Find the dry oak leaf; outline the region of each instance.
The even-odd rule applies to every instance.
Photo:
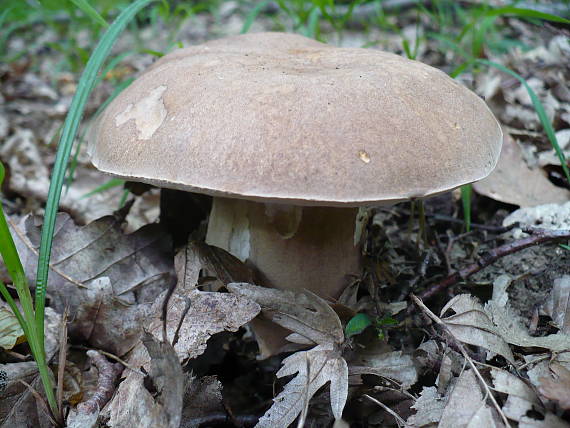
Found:
[[[256,428],[287,428],[302,411],[311,398],[322,386],[330,381],[330,400],[333,415],[337,420],[341,418],[348,394],[348,366],[341,354],[340,346],[344,340],[342,325],[334,310],[321,298],[309,292],[296,292],[266,288],[244,283],[232,283],[226,287],[233,293],[251,299],[260,305],[264,314],[274,322],[294,332],[288,339],[300,343],[308,344],[317,343],[315,347],[306,351],[299,351],[283,360],[283,366],[277,373],[278,378],[297,374],[284,388],[282,392],[275,398],[272,406],[259,421]]]
[[[61,212],[57,217],[52,249],[49,280],[47,289],[52,307],[61,312],[66,306],[70,309],[69,336],[84,340],[97,347],[122,356],[136,344],[149,313],[150,307],[158,295],[174,281],[174,274],[169,239],[158,225],[146,226],[131,234],[125,235],[121,230],[121,220],[111,216],[101,218],[83,227],[77,226],[67,214]],[[41,230],[41,225],[36,218],[28,216],[12,227],[15,242],[30,283],[34,283]]]
[[[441,419],[444,408],[447,400],[439,395],[435,387],[423,387],[422,391],[412,408],[416,410],[416,413],[408,418],[406,422],[411,426],[416,427],[435,427]]]

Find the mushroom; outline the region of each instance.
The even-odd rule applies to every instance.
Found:
[[[435,68],[379,50],[335,47],[289,33],[257,33],[226,38],[175,51],[161,58],[109,104],[97,123],[90,146],[91,162],[100,170],[128,180],[214,196],[206,239],[209,244],[222,247],[258,270],[265,286],[296,290],[307,289],[325,298],[336,299],[347,285],[347,274],[357,274],[360,269],[360,249],[354,245],[355,218],[359,207],[391,203],[438,194],[486,177],[495,167],[503,138],[497,121],[482,99]],[[270,344],[262,347],[266,354],[274,350]]]

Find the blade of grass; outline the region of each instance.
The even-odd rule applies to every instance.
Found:
[[[240,34],[244,34],[248,32],[252,25],[255,20],[262,10],[269,4],[269,0],[264,1],[259,3],[248,13],[241,29]]]
[[[40,340],[39,330],[35,320],[33,301],[23,267],[15,245],[10,232],[9,227],[3,212],[2,204],[0,202],[0,254],[11,278],[19,298],[23,313],[22,315],[4,283],[0,280],[0,292],[7,302],[23,330],[31,350],[33,357],[36,362],[49,405],[54,415],[58,415],[57,405],[47,364],[44,347]],[[0,161],[0,185],[2,184],[5,174],[5,169]]]
[[[42,349],[44,342],[44,314],[46,290],[49,272],[49,263],[57,210],[60,198],[67,165],[72,147],[87,100],[94,86],[98,73],[109,54],[114,43],[126,26],[143,7],[156,0],[137,0],[124,9],[105,33],[94,50],[79,81],[76,93],[73,99],[63,127],[61,138],[59,143],[48,194],[42,231],[38,262],[36,286],[36,321]]]
[[[469,232],[471,229],[471,223],[472,219],[471,212],[471,207],[472,185],[468,184],[461,187],[461,196],[462,202],[465,227],[466,232]]]
[[[103,17],[89,4],[87,0],[71,0],[75,5],[77,7],[82,11],[95,22],[106,28],[109,26],[109,25]]]
[[[97,187],[93,190],[83,195],[82,195],[80,199],[88,198],[96,194],[110,189],[116,187],[123,185],[125,181],[120,179],[114,178],[113,178],[108,181]]]
[[[563,170],[567,180],[570,184],[570,173],[564,153],[558,143],[556,135],[551,123],[541,102],[537,95],[524,78],[517,73],[501,64],[492,61],[481,59],[479,59],[474,62],[495,68],[510,75],[516,79],[525,87],[545,132],[560,161]]]

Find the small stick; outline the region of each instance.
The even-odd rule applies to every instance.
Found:
[[[550,230],[534,228],[522,228],[523,232],[530,234],[530,236],[498,247],[489,251],[480,258],[477,262],[466,267],[450,275],[443,280],[435,284],[420,294],[419,298],[423,300],[427,300],[447,288],[453,285],[459,281],[463,280],[476,273],[503,257],[517,252],[532,246],[547,243],[555,243],[570,240],[570,230]]]
[[[390,408],[378,400],[374,398],[367,394],[363,394],[363,396],[382,408],[394,417],[398,423],[399,426],[408,427],[410,427],[410,425],[406,423],[406,421]]]
[[[455,338],[444,322],[426,307],[424,303],[419,298],[412,294],[411,298],[416,305],[430,318],[447,333],[447,334],[460,351],[463,356],[474,372],[486,394],[501,417],[506,427],[510,428],[511,426],[489,387],[485,381],[461,342]]]
[[[86,353],[91,359],[93,363],[97,368],[99,372],[99,376],[96,390],[92,397],[78,405],[78,411],[85,414],[91,414],[97,412],[104,407],[113,395],[115,388],[115,383],[120,373],[115,364],[111,364],[105,357],[95,350],[90,350]]]

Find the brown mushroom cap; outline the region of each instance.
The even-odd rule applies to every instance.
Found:
[[[221,196],[304,205],[354,206],[396,201],[443,192],[487,176],[497,163],[502,139],[501,128],[483,100],[436,68],[392,54],[371,49],[338,48],[295,35],[280,33],[257,33],[222,39],[176,51],[160,59],[116,98],[107,108],[96,125],[90,147],[92,161],[98,169],[130,180],[141,181],[160,186]]]

